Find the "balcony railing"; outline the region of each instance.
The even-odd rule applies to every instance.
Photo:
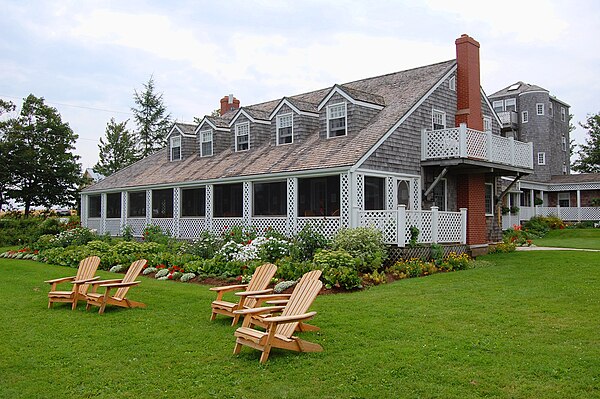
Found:
[[[514,111],[502,111],[497,113],[498,116],[503,127],[513,127],[517,126],[518,122],[518,114]]]
[[[422,134],[422,161],[455,158],[474,159],[523,168],[533,169],[533,144],[522,142],[510,138],[494,135],[490,132],[483,132],[467,128],[465,124],[461,124],[459,127],[434,131],[424,130]]]

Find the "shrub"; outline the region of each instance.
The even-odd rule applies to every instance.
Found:
[[[122,230],[121,233],[122,237],[124,241],[132,241],[133,239],[133,228],[129,225],[125,225]]]
[[[165,277],[170,273],[168,269],[161,269],[157,271],[155,275],[155,278],[158,279],[162,277]]]
[[[327,247],[329,240],[322,234],[314,230],[310,224],[306,224],[297,235],[293,238],[293,244],[291,248],[291,255],[294,259],[302,261],[311,260],[316,252]]]
[[[145,226],[142,235],[142,239],[147,242],[153,242],[161,244],[168,244],[173,239],[169,235],[164,232],[160,226],[151,224]]]
[[[72,245],[77,246],[86,244],[88,242],[93,240],[97,237],[95,233],[90,230],[84,227],[77,227],[72,229],[64,231],[60,233],[56,236],[56,240],[60,243],[61,246],[66,247]]]
[[[326,288],[339,287],[346,289],[362,288],[361,281],[356,266],[356,262],[350,254],[344,250],[321,250],[315,254],[314,261],[323,272],[322,278],[325,283]]]
[[[384,273],[376,270],[371,273],[363,275],[363,280],[366,284],[373,285],[378,285],[383,284],[387,282],[385,273]]]
[[[143,275],[147,275],[152,273],[156,273],[158,270],[157,268],[153,267],[146,267],[142,272]]]
[[[273,292],[277,294],[281,293],[297,284],[297,280],[290,280],[288,281],[283,281],[276,284],[273,290]]]
[[[470,257],[465,253],[459,255],[452,251],[444,260],[440,266],[440,270],[448,271],[459,270],[464,270],[468,268],[470,260]]]
[[[516,244],[511,242],[502,242],[490,247],[489,253],[491,254],[496,253],[503,253],[514,252],[516,249]]]
[[[290,257],[285,257],[275,262],[277,269],[276,276],[281,279],[286,280],[297,280],[302,277],[302,275],[312,270],[318,269],[318,266],[311,261],[297,261]]]
[[[407,260],[402,260],[398,261],[387,270],[397,279],[417,277],[423,274],[425,267],[426,262],[425,262],[418,258],[414,258]]]
[[[369,272],[374,271],[380,268],[387,256],[386,246],[383,242],[383,237],[382,232],[376,229],[368,227],[359,227],[357,228],[340,230],[335,236],[332,243],[333,249],[341,249],[346,251],[357,260],[358,270],[361,272]]]
[[[180,281],[185,282],[187,282],[195,278],[196,276],[196,274],[195,273],[191,273],[187,272],[189,273],[183,273],[180,278]]]
[[[212,258],[216,253],[222,245],[222,240],[210,232],[205,231],[201,233],[200,237],[196,240],[192,242],[190,246],[185,248],[185,252],[201,257],[205,259]]]
[[[222,241],[232,241],[239,244],[248,243],[257,237],[256,230],[253,228],[245,228],[238,226],[234,226],[230,228],[226,225],[222,233]]]

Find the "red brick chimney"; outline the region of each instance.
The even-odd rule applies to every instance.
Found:
[[[224,96],[220,101],[220,114],[221,116],[227,112],[234,109],[238,109],[240,106],[240,101],[237,99],[231,94],[228,96]]]
[[[455,41],[456,48],[457,70],[457,103],[456,126],[462,123],[466,123],[468,127],[476,130],[483,131],[483,123],[481,106],[480,75],[479,50],[480,45],[477,41],[465,34]]]

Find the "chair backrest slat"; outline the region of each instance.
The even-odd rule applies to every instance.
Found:
[[[267,288],[271,280],[274,276],[276,272],[277,268],[274,264],[266,263],[256,268],[256,269],[247,287],[247,291],[258,291],[263,290]],[[256,303],[256,299],[252,298],[247,298],[245,305],[250,308],[254,307]]]
[[[97,256],[90,256],[80,261],[78,269],[75,280],[80,280],[89,279],[93,277],[96,272],[98,267],[100,263],[100,258]],[[83,284],[78,286],[79,288],[79,293],[84,294],[88,291],[89,284]],[[73,286],[72,290],[75,290],[75,286]]]
[[[122,280],[122,282],[126,283],[133,282],[139,275],[144,266],[147,262],[147,259],[141,259],[136,261],[131,264]],[[125,298],[130,287],[121,287],[115,292],[114,298],[121,299]]]
[[[282,316],[289,316],[302,314],[306,313],[321,289],[323,283],[319,280],[305,280],[307,281],[302,281],[297,284],[286,306],[281,313]],[[291,337],[297,326],[298,322],[281,324],[276,328],[276,334],[288,337]]]

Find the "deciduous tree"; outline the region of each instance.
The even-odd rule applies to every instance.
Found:
[[[586,173],[596,173],[600,172],[600,113],[596,114],[588,115],[586,123],[579,123],[583,128],[588,130],[589,137],[586,139],[586,143],[580,145],[580,150],[578,151],[579,157],[575,162],[573,166],[573,170]]]

